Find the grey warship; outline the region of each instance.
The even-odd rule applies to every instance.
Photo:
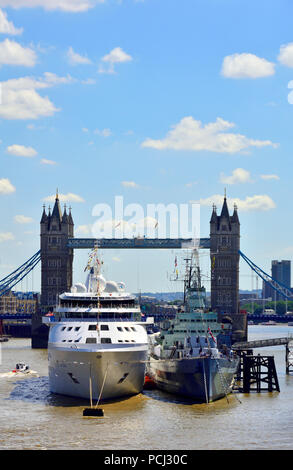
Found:
[[[204,402],[208,403],[224,397],[231,393],[235,376],[239,365],[239,358],[231,351],[231,325],[218,322],[217,313],[206,310],[205,290],[202,285],[198,260],[198,251],[194,249],[191,255],[186,261],[186,269],[184,281],[184,302],[183,306],[176,315],[174,320],[169,322],[161,332],[150,337],[150,353],[148,371],[148,375],[155,383],[158,388],[169,393],[190,398],[197,402]]]

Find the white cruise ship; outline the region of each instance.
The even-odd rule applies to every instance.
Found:
[[[86,269],[88,272],[86,284],[77,284],[72,287],[70,292],[65,292],[59,296],[59,303],[53,314],[43,317],[43,322],[50,327],[48,343],[48,362],[50,391],[54,393],[79,397],[104,400],[141,393],[144,385],[146,364],[148,353],[148,340],[146,328],[150,322],[143,322],[140,307],[135,296],[125,292],[124,284],[111,281],[106,281],[100,272],[101,263],[97,255],[97,247],[92,252]]]

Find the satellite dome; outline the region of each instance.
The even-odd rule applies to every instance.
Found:
[[[116,282],[114,281],[107,281],[106,283],[105,292],[110,293],[119,292],[119,288]]]
[[[87,290],[85,285],[81,283],[76,283],[75,285],[71,287],[71,292],[74,293],[79,293],[86,292],[86,290]]]

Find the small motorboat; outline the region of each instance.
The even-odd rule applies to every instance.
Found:
[[[29,365],[28,365],[24,363],[17,363],[15,367],[12,372],[17,373],[28,373],[30,370]]]

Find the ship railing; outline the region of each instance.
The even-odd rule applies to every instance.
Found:
[[[96,302],[92,303],[81,303],[79,304],[75,303],[63,302],[58,305],[58,308],[66,310],[67,309],[98,309],[96,308],[103,309],[105,308],[110,309],[115,309],[122,308],[126,309],[139,308],[139,304],[135,302],[124,303],[122,302],[115,301],[113,302],[101,302],[99,306],[99,308]]]
[[[97,316],[95,313],[90,316],[87,314],[80,313],[80,314],[61,315],[57,313],[57,314],[48,317],[44,316],[43,319],[43,323],[52,323],[56,322],[63,321],[67,322],[76,320],[85,322],[88,321],[99,320],[97,321],[112,322],[123,321],[123,322],[127,321],[132,322],[147,322],[144,317],[139,318],[139,314],[135,313],[129,317],[125,317],[120,315],[112,315],[111,317],[102,315]]]

